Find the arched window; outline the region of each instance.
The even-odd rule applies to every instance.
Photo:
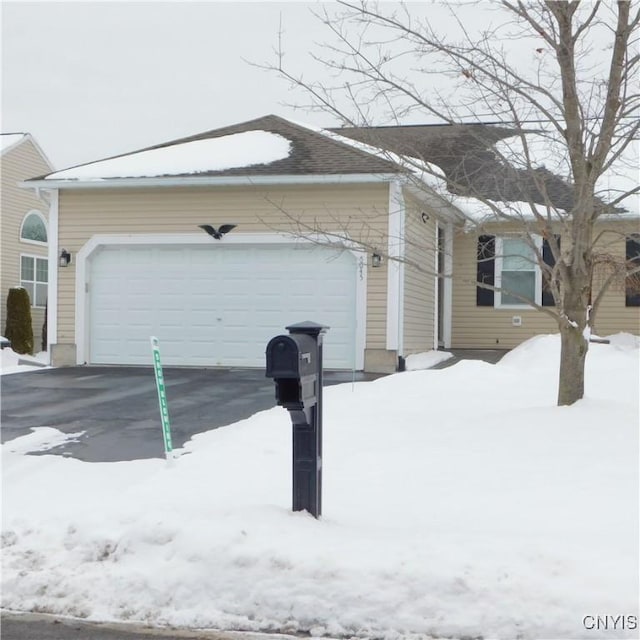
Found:
[[[27,214],[23,220],[20,232],[20,240],[30,242],[41,244],[46,244],[48,239],[46,221],[43,215],[38,210],[32,210]]]

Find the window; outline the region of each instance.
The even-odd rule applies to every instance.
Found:
[[[625,306],[630,307],[640,307],[640,273],[636,273],[626,278],[625,287]],[[640,234],[634,234],[626,238],[626,258],[628,271],[640,267]]]
[[[32,243],[41,244],[47,244],[47,233],[46,222],[43,215],[39,211],[33,210],[27,214],[23,220],[20,232],[20,240]]]
[[[503,236],[505,237],[483,236],[478,237],[477,258],[477,280],[503,290],[499,292],[477,286],[476,295],[476,306],[507,307],[525,307],[530,306],[517,295],[526,298],[537,304],[553,304],[553,299],[549,292],[545,297],[541,270],[538,264],[534,250],[521,236]],[[546,262],[551,265],[549,246],[536,236],[535,240],[537,248],[541,251]]]
[[[538,293],[540,289],[540,270],[537,264],[534,250],[526,241],[518,237],[504,237],[497,239],[496,279],[498,287],[502,289],[497,295],[497,306],[527,306],[520,296],[540,304],[540,297]]]
[[[48,259],[32,256],[21,255],[21,286],[26,289],[29,294],[32,306],[37,307],[45,307],[47,299],[48,267]]]

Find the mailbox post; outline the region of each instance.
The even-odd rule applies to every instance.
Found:
[[[321,514],[322,504],[322,406],[323,336],[328,327],[307,321],[285,327],[290,335],[280,335],[271,339],[266,348],[266,376],[274,379],[276,387],[276,402],[289,411],[293,430],[293,486],[292,511],[306,510],[317,519]]]

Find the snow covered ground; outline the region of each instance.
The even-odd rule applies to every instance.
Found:
[[[39,352],[36,356],[22,355],[15,352],[10,348],[0,349],[0,375],[5,375],[15,373],[23,372],[46,367],[49,360],[47,352]]]
[[[610,345],[592,344],[588,356],[586,398],[572,407],[554,407],[559,350],[558,336],[537,336],[494,365],[468,360],[442,370],[405,372],[367,383],[347,384],[325,389],[324,513],[321,520],[290,511],[291,426],[286,410],[274,408],[231,426],[195,436],[179,459],[93,464],[51,455],[24,455],[29,448],[42,448],[44,438],[36,433],[3,446],[3,606],[10,609],[49,612],[98,620],[137,620],[154,624],[385,638],[472,637],[509,639],[638,638],[638,513],[639,339],[619,334]],[[596,616],[625,616],[606,632],[592,630]]]

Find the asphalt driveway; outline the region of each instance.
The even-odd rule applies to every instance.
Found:
[[[2,405],[0,418],[2,427],[0,434],[2,442],[30,433],[32,427],[53,427],[65,433],[85,432],[76,442],[70,442],[46,452],[70,456],[88,462],[104,462],[163,457],[164,453],[154,374],[152,367],[106,367],[80,366],[57,369],[47,369],[3,376],[1,380]],[[238,421],[275,405],[274,381],[266,378],[263,369],[205,369],[164,367],[164,373],[174,448],[180,447],[195,434]],[[324,372],[325,386],[350,381],[376,379],[377,375],[347,372]]]

